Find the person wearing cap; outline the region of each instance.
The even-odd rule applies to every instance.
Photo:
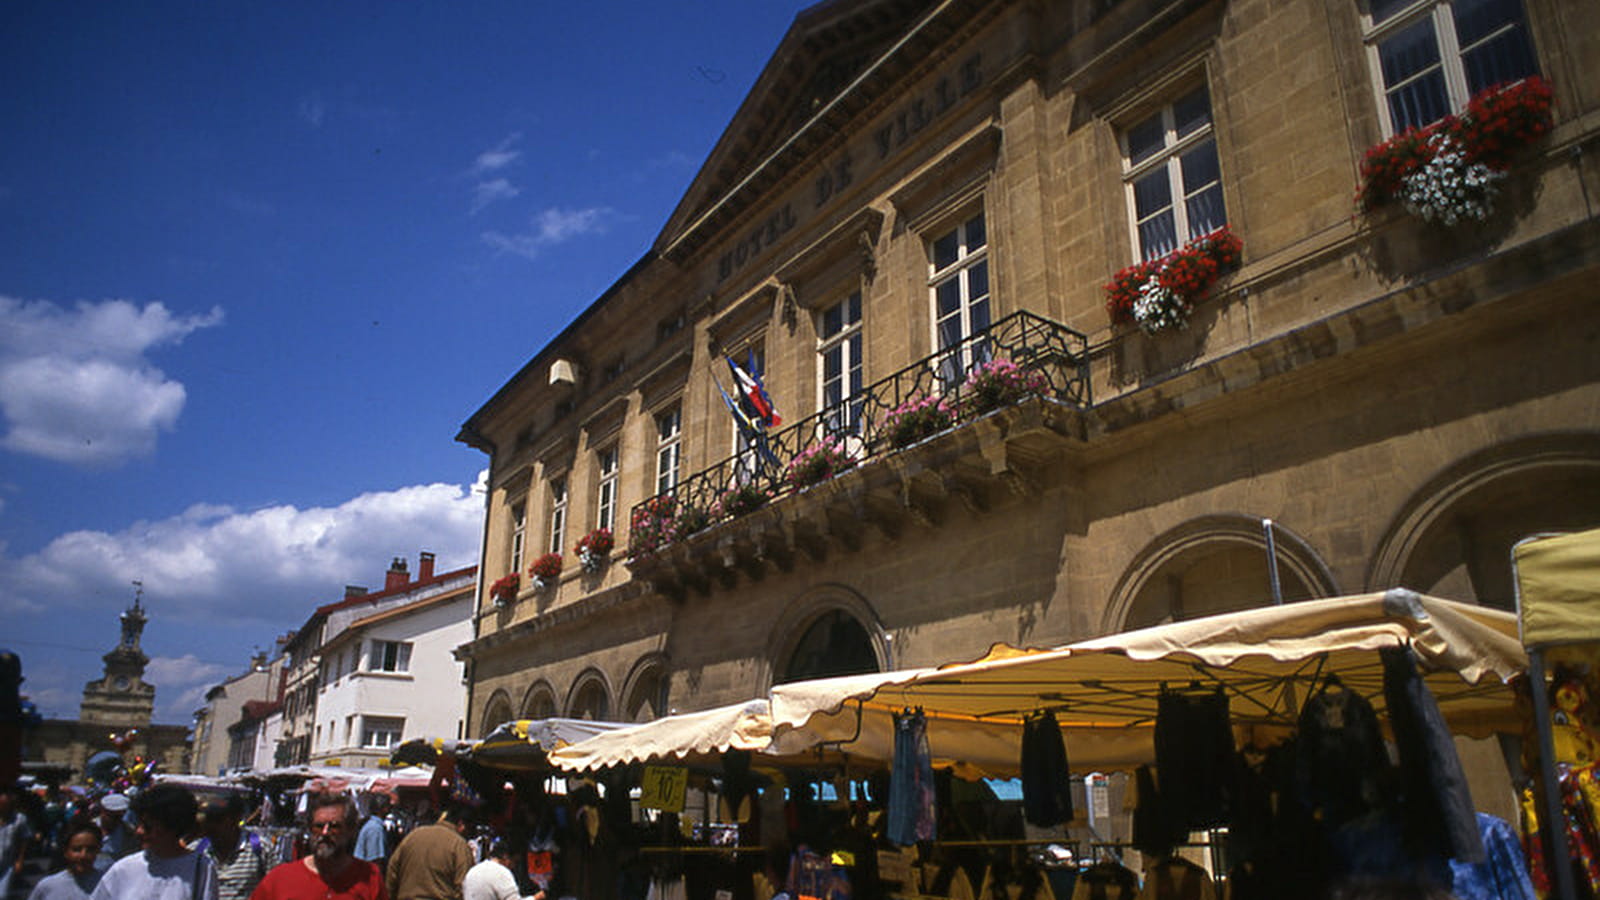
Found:
[[[94,864],[103,872],[120,859],[139,850],[139,841],[125,820],[130,806],[128,796],[120,793],[111,793],[103,796],[99,802],[99,812],[97,817],[103,836],[101,851]]]
[[[137,834],[143,846],[143,850],[115,862],[101,879],[92,896],[92,900],[217,900],[216,871],[202,851],[185,849],[181,837],[194,829],[199,805],[187,790],[172,784],[158,784],[139,793],[131,804]]]
[[[492,845],[487,858],[469,869],[463,881],[463,900],[544,900],[546,893],[540,890],[530,897],[525,897],[521,894],[511,869],[515,856],[514,849],[510,841],[499,837]]]
[[[231,793],[209,801],[202,810],[204,837],[198,845],[207,855],[216,869],[219,900],[246,900],[266,874],[268,867],[258,836],[244,833],[241,824],[245,809],[243,795]]]

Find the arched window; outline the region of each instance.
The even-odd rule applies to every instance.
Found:
[[[669,680],[666,669],[659,660],[647,660],[637,667],[627,688],[622,710],[624,720],[631,722],[646,722],[666,715],[670,712],[667,702],[669,686]]]
[[[522,708],[521,718],[528,719],[544,719],[558,716],[558,708],[555,693],[548,683],[541,681],[534,684],[525,695]]]

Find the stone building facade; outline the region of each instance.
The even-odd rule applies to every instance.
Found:
[[[466,421],[459,438],[490,457],[490,492],[474,638],[456,653],[470,665],[469,735],[512,717],[558,714],[630,720],[738,701],[789,678],[975,659],[995,642],[1042,647],[1137,626],[1273,602],[1273,572],[1283,602],[1398,586],[1507,608],[1514,602],[1508,548],[1523,535],[1600,525],[1600,224],[1599,99],[1585,74],[1600,55],[1600,7],[1549,0],[1070,0],[862,0],[821,4],[800,14],[650,251]],[[1481,87],[1535,75],[1554,86],[1554,128],[1513,160],[1491,215],[1451,226],[1424,221],[1394,203],[1364,211],[1356,202],[1366,152],[1400,131],[1461,109]],[[1109,317],[1107,284],[1135,262],[1159,259],[1226,223],[1243,246],[1180,326],[1151,330]],[[784,420],[755,443],[736,426],[722,395],[736,390],[726,357],[758,372]],[[1002,359],[1049,380],[1043,394],[979,408],[966,373]],[[855,464],[820,484],[793,491],[782,481],[793,457],[830,435]],[[955,414],[938,433],[898,447],[887,419],[905,401],[944,396]],[[577,539],[608,525],[618,544],[602,565],[578,565]],[[773,489],[765,504],[731,513],[729,489],[747,483]],[[560,574],[535,585],[528,568],[547,552],[561,553]],[[490,583],[515,572],[519,584],[495,596]]]

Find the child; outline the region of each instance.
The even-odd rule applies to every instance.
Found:
[[[85,819],[67,828],[62,852],[66,868],[39,881],[29,896],[29,900],[88,900],[103,873],[94,866],[101,847],[101,829],[92,821]]]

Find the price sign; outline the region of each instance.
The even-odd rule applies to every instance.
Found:
[[[642,776],[640,803],[642,807],[669,812],[682,812],[684,808],[687,782],[687,768],[678,767],[646,766]]]

